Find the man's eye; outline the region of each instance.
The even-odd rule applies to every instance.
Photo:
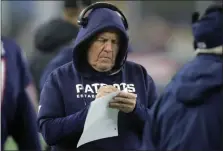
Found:
[[[104,43],[106,42],[106,39],[98,39],[99,42]]]
[[[119,42],[114,40],[114,41],[111,42],[114,44],[119,44]]]

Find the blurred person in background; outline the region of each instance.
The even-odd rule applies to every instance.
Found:
[[[39,86],[40,78],[42,73],[49,62],[54,58],[58,58],[56,62],[54,60],[52,64],[52,65],[48,65],[51,71],[51,66],[54,68],[63,64],[72,61],[72,51],[69,47],[70,43],[75,39],[78,32],[79,28],[76,21],[77,20],[77,16],[82,8],[83,7],[91,4],[91,0],[84,0],[80,1],[72,0],[65,0],[64,3],[63,17],[50,20],[50,21],[42,25],[37,29],[34,40],[35,46],[37,50],[33,56],[34,57],[30,59],[30,65],[31,71],[34,77],[35,85]],[[61,48],[66,47],[65,50]],[[38,86],[38,88],[39,92],[40,90]],[[43,73],[46,74],[48,73]]]
[[[8,35],[6,36],[11,37],[15,38],[19,35],[21,30],[22,30],[33,17],[34,19],[34,4],[31,0],[27,0],[25,1],[2,1],[2,6],[3,10],[2,15],[3,19],[2,34],[3,35]],[[3,18],[6,17],[8,18]]]
[[[142,47],[140,49],[144,51],[142,52],[138,52],[128,55],[128,60],[136,62],[142,65],[143,65],[153,78],[155,82],[157,90],[158,93],[161,94],[164,88],[168,83],[176,72],[180,65],[180,64],[173,59],[169,54],[170,53],[170,49],[168,49],[168,44],[171,39],[172,30],[173,30],[170,23],[165,20],[161,17],[156,16],[154,17],[149,17],[148,19],[144,20],[144,24],[142,25],[141,32],[140,36],[143,36],[144,40],[140,42]]]
[[[119,110],[118,119],[118,136],[100,139],[81,145],[78,149],[86,149],[91,150],[96,149],[109,150],[145,150],[154,149],[153,145],[150,141],[150,126],[149,109],[156,99],[156,89],[153,80],[148,74],[144,67],[138,64],[126,60],[128,52],[129,38],[127,33],[128,25],[126,18],[118,8],[113,5],[105,3],[96,3],[88,7],[80,14],[79,23],[82,25],[75,41],[73,51],[73,61],[62,66],[53,71],[48,77],[41,92],[40,101],[40,110],[38,116],[38,122],[39,128],[46,142],[51,145],[53,150],[75,150],[84,128],[85,121],[91,102],[97,98],[102,97],[112,92],[119,91],[119,94],[107,105],[111,108]],[[121,91],[126,89],[126,92]]]
[[[33,150],[40,151],[41,149],[37,128],[36,121],[36,114],[32,100],[33,98],[33,90],[29,91],[32,89],[32,79],[30,74],[28,70],[27,63],[23,56],[22,51],[17,44],[13,41],[5,37],[1,37],[1,82],[1,143],[1,148],[3,151],[5,142],[8,136],[12,136],[17,144],[19,150]]]
[[[223,54],[222,50],[223,42],[223,10],[222,5],[212,5],[208,7],[203,15],[199,18],[199,13],[194,13],[192,19],[192,29],[194,37],[194,45],[196,56],[195,58],[183,66],[168,85],[161,97],[153,106],[154,112],[153,128],[154,136],[154,142],[157,146],[157,150],[223,150],[222,145],[223,123],[223,118],[222,109],[223,103],[222,99],[223,87],[223,78],[222,80],[223,73],[222,64]]]

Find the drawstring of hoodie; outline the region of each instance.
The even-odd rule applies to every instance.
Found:
[[[82,85],[84,85],[84,81],[82,75],[81,78],[80,76]],[[85,96],[84,99],[84,105],[87,106],[87,102]]]

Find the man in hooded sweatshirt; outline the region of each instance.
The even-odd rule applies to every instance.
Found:
[[[84,126],[89,107],[91,102],[98,98],[115,91],[120,91],[120,93],[107,105],[111,108],[119,109],[118,120],[118,136],[96,140],[82,145],[77,149],[116,150],[145,150],[154,149],[151,139],[150,107],[156,99],[156,92],[153,80],[148,74],[144,67],[138,64],[132,62],[126,61],[128,42],[128,36],[126,31],[128,27],[125,17],[116,11],[109,9],[108,6],[114,6],[107,3],[95,3],[93,8],[82,19],[81,27],[74,44],[73,55],[73,61],[62,66],[53,71],[48,77],[41,92],[40,101],[40,109],[38,115],[38,126],[47,144],[51,145],[54,150],[73,150],[77,148],[77,144],[83,131]],[[126,90],[122,92],[119,90]]]
[[[59,18],[53,19],[48,22],[45,23],[39,27],[36,31],[36,33],[34,39],[34,43],[35,47],[37,50],[33,56],[30,60],[30,66],[31,72],[34,78],[34,81],[37,86],[39,85],[40,77],[48,63],[54,58],[58,55],[62,60],[61,62],[67,61],[67,62],[71,61],[72,51],[68,48],[64,50],[63,47],[69,47],[69,46],[76,37],[78,32],[79,28],[76,21],[78,15],[82,8],[83,7],[91,4],[91,0],[84,0],[80,1],[70,0],[65,0],[64,3],[63,16]],[[38,86],[38,90],[40,90]]]
[[[160,99],[153,105],[154,113],[153,129],[154,135],[154,143],[156,144],[157,150],[189,150],[193,151],[212,150],[223,150],[222,146],[223,122],[223,116],[222,112],[223,100],[222,96],[223,88],[222,60],[223,30],[222,21],[223,23],[223,11],[222,6],[214,5],[207,8],[207,9],[199,20],[199,13],[193,14],[193,22],[192,26],[194,38],[194,44],[196,56],[193,60],[186,64],[173,78],[166,88]]]

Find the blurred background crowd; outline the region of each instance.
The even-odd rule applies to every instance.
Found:
[[[220,2],[215,0],[205,1],[151,1],[108,1],[111,3],[119,7],[124,13],[127,18],[129,25],[130,42],[132,47],[132,52],[129,53],[128,60],[129,60],[142,64],[148,71],[155,81],[157,85],[160,94],[165,86],[180,67],[194,56],[192,31],[191,30],[191,16],[192,12],[197,11],[203,12],[210,4]],[[1,1],[1,34],[15,40],[23,50],[30,64],[37,56],[40,57],[46,55],[45,52],[37,55],[38,49],[36,46],[38,39],[34,37],[38,31],[38,27],[52,19],[57,18],[62,16],[63,9],[64,5],[63,1],[35,1],[28,0],[24,1]],[[61,34],[60,30],[57,34]],[[44,38],[47,42],[47,37]],[[35,78],[35,73],[32,74]],[[10,148],[12,146],[5,146]],[[98,0],[94,0],[95,3]],[[38,83],[36,83],[36,84],[38,88]]]

